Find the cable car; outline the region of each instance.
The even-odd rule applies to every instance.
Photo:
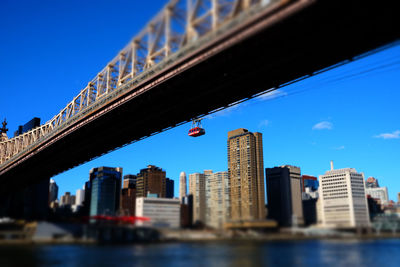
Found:
[[[205,134],[205,130],[202,128],[201,121],[203,119],[196,119],[192,121],[192,126],[188,133],[188,135],[192,137],[196,137],[201,136]]]

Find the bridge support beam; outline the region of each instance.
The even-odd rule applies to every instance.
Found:
[[[8,217],[14,219],[21,219],[29,221],[34,220],[44,220],[47,218],[48,214],[49,184],[50,178],[46,179],[40,179],[39,182],[22,187],[16,187],[12,188],[7,192],[3,192],[0,196],[0,217]]]

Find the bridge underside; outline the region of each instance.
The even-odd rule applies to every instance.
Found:
[[[287,17],[283,13],[280,21],[253,33],[251,37],[240,41],[207,59],[199,62],[189,69],[177,74],[153,88],[76,129],[67,135],[0,176],[2,190],[6,190],[11,186],[32,183],[55,175],[130,142],[137,140],[171,126],[175,125],[260,92],[280,85],[338,63],[399,39],[399,4],[394,1],[330,1],[324,0],[312,5]],[[254,22],[247,30],[255,29],[262,20]],[[234,34],[214,45],[238,36]],[[206,53],[210,48],[199,51],[196,56]],[[159,74],[154,80],[168,73]]]

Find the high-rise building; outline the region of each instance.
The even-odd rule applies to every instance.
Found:
[[[397,195],[398,199],[397,198],[397,203],[400,204],[400,191]]]
[[[221,228],[225,222],[229,219],[230,215],[230,185],[227,171],[219,172],[206,175],[206,224],[215,228]]]
[[[54,179],[50,179],[49,190],[49,203],[56,201],[58,197],[58,187]]]
[[[319,197],[316,202],[316,221],[317,225],[323,225],[322,214],[322,203],[321,203],[322,201],[320,197]],[[319,189],[319,193],[321,191],[320,187]]]
[[[75,204],[75,201],[76,197],[69,192],[65,192],[65,194],[64,195],[60,197],[60,205],[61,207],[66,206],[71,206]]]
[[[137,179],[136,175],[124,175],[123,187],[121,191],[121,204],[120,209],[123,214],[127,216],[133,216],[137,213],[135,213],[136,203],[136,179]]]
[[[210,225],[211,217],[211,206],[210,208],[211,202],[211,183],[213,171],[211,170],[204,170],[205,178],[204,186],[205,192],[205,213],[204,224],[209,225]]]
[[[158,197],[165,198],[166,194],[166,172],[160,168],[153,165],[148,165],[148,167],[144,169],[140,170],[140,172],[137,176],[136,189],[136,197],[147,197],[148,193],[153,194],[157,194]]]
[[[80,206],[82,206],[84,201],[85,192],[84,189],[80,189],[76,190],[76,192],[75,205]]]
[[[206,175],[210,175],[213,174],[213,171],[211,170],[205,170],[202,172]]]
[[[126,188],[136,188],[137,181],[137,177],[136,175],[128,174],[126,175],[124,175],[123,180],[123,186],[121,187]]]
[[[136,215],[142,217],[146,217],[150,218],[150,221],[137,221],[136,224],[140,226],[144,225],[157,227],[170,228],[180,228],[180,200],[176,199],[161,198],[139,197],[136,201]]]
[[[205,188],[206,180],[206,175],[203,173],[194,173],[189,175],[189,194],[193,195],[193,215],[192,217],[194,225],[196,223],[205,223],[206,221],[206,186]]]
[[[270,168],[266,168],[266,180],[268,204],[268,214],[269,218],[276,220],[280,226],[295,226],[304,224],[302,201],[301,174],[300,168],[294,166],[286,165],[284,166]]]
[[[389,201],[388,191],[387,187],[366,187],[365,190],[365,194],[370,196],[375,199],[379,199],[381,203],[382,204],[386,205]]]
[[[302,187],[303,189],[302,194],[302,198],[303,200],[312,199],[318,199],[318,190],[319,184],[318,180],[310,179],[305,179],[303,180],[302,181]],[[304,176],[303,174],[302,178],[302,180]]]
[[[379,199],[381,204],[387,204],[389,201],[388,191],[387,187],[380,187],[377,179],[373,177],[369,177],[365,182],[365,191],[366,195],[370,195],[373,199]]]
[[[91,197],[91,185],[90,180],[86,182],[85,181],[84,190],[84,197],[83,206],[81,209],[81,214],[84,216],[88,216],[90,215]]]
[[[317,223],[317,212],[318,190],[319,184],[317,178],[317,177],[306,175],[302,175],[302,203],[303,213],[304,225],[306,226]]]
[[[90,216],[101,215],[114,215],[117,211],[119,207],[120,203],[121,186],[122,168],[98,167],[100,168],[93,168],[90,172],[91,195]]]
[[[364,175],[363,173],[357,173],[356,169],[350,168],[340,169],[334,170],[331,164],[331,170],[322,175],[319,176],[320,184],[319,191],[320,189],[319,197],[321,201],[321,206],[319,210],[321,214],[320,218],[322,222],[322,226],[334,228],[362,228],[370,226],[369,220],[369,216],[365,192]]]
[[[79,189],[77,190],[76,191],[75,200],[71,205],[73,213],[74,212],[81,212],[82,207],[83,209],[83,204],[85,196],[85,194],[84,189]]]
[[[192,226],[193,218],[193,195],[189,194],[181,199],[181,227],[184,228],[190,227]]]
[[[312,188],[311,189],[311,191],[316,191],[318,188],[318,181],[317,177],[308,175],[302,175],[301,178],[301,182],[302,192],[305,192],[305,188],[308,187]]]
[[[366,181],[365,186],[367,188],[378,188],[379,186],[378,180],[377,179],[373,177],[369,177]]]
[[[370,195],[367,195],[367,202],[370,219],[370,221],[374,221],[372,220],[378,215],[383,213],[384,211],[380,202],[380,200],[372,198]]]
[[[307,226],[318,223],[317,222],[317,204],[318,198],[311,198],[307,199],[303,199],[302,201],[302,205],[303,215],[304,225]]]
[[[186,174],[185,172],[181,172],[180,174],[180,178],[179,180],[180,182],[179,187],[180,191],[179,192],[179,196],[180,200],[187,195],[187,191]]]
[[[244,220],[265,219],[265,195],[263,165],[263,158],[262,133],[252,133],[245,129],[241,128],[236,130],[228,132],[228,139],[227,143],[228,153],[228,170],[230,182],[231,217],[232,221]]]
[[[174,198],[174,180],[170,179],[171,178],[166,178],[166,193],[165,197],[168,198]]]
[[[14,137],[20,135],[29,131],[39,126],[40,126],[40,118],[34,117],[28,122],[23,125],[18,126],[18,128],[14,133]]]

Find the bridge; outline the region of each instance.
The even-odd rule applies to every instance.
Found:
[[[5,191],[14,184],[27,184],[39,182],[118,148],[219,110],[239,102],[276,89],[287,84],[316,74],[331,67],[351,60],[358,56],[400,39],[399,1],[337,0],[171,0],[116,57],[112,60],[56,115],[43,125],[21,135],[0,141],[0,191]]]

